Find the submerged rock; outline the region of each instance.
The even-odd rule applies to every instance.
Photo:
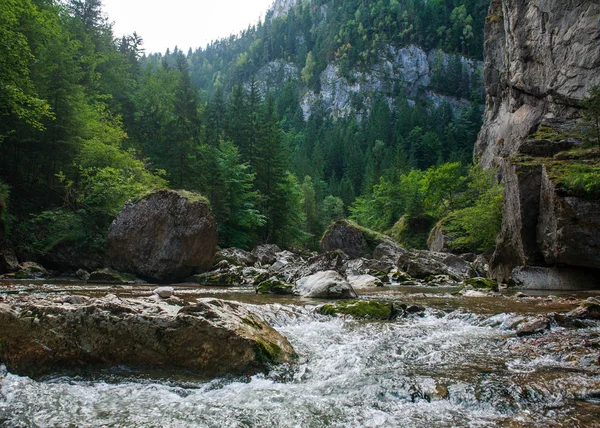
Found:
[[[137,369],[184,369],[205,378],[230,374],[251,374],[268,369],[269,364],[293,361],[295,357],[293,349],[285,338],[254,315],[245,305],[214,299],[201,299],[196,304],[181,308],[133,299],[120,299],[110,295],[101,299],[71,300],[32,296],[23,299],[7,296],[0,305],[0,359],[12,373],[30,376],[44,375],[62,369],[74,369],[80,367],[108,367],[123,365]]]
[[[393,303],[385,302],[359,300],[349,301],[339,302],[335,304],[329,304],[322,306],[319,310],[320,313],[324,315],[336,315],[340,314],[345,315],[349,315],[355,318],[382,320],[388,320],[392,318],[395,312]]]
[[[207,201],[198,195],[182,191],[159,190],[137,201],[127,203],[110,227],[108,235],[108,249],[112,265],[116,269],[132,273],[148,279],[160,281],[174,281],[183,280],[199,270],[207,270],[212,267],[217,245],[217,230],[215,221]]]
[[[294,293],[303,297],[316,298],[336,298],[349,299],[357,297],[356,293],[346,279],[337,272],[333,271],[324,271],[302,278],[297,281],[294,289]]]

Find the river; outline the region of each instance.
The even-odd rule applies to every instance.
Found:
[[[211,295],[252,302],[265,319],[287,338],[301,357],[296,365],[274,368],[268,375],[200,381],[186,376],[164,377],[159,374],[138,374],[122,368],[86,375],[63,375],[34,380],[8,373],[3,366],[0,370],[0,423],[8,427],[327,427],[478,427],[499,426],[522,427],[581,427],[600,426],[600,370],[596,360],[600,354],[600,323],[594,322],[580,329],[553,326],[549,332],[529,337],[517,337],[510,324],[528,308],[535,313],[566,309],[565,298],[532,298],[521,301],[506,297],[463,298],[439,292],[423,294],[413,290],[376,295],[385,299],[413,299],[428,308],[423,313],[391,321],[359,321],[348,318],[334,318],[314,313],[314,302],[258,298],[239,290],[211,290]]]

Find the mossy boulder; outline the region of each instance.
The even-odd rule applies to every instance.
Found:
[[[292,294],[294,285],[280,280],[275,277],[272,277],[258,284],[257,288],[257,292],[260,294],[290,295]]]
[[[25,262],[20,265],[19,270],[15,274],[15,279],[42,279],[48,277],[48,273],[46,269],[40,265],[36,263],[32,262]]]
[[[321,307],[319,312],[324,315],[336,315],[340,314],[345,315],[349,315],[355,318],[360,319],[387,320],[391,319],[395,313],[393,303],[385,302],[358,300],[353,300],[351,301],[345,301],[334,304],[328,304]]]
[[[497,281],[490,279],[478,277],[476,278],[471,278],[463,281],[463,285],[470,286],[475,289],[489,289],[496,290],[498,289],[498,285]]]
[[[108,250],[112,267],[121,271],[130,272],[143,278],[161,282],[170,282],[182,280],[197,272],[209,270],[213,265],[217,243],[217,225],[209,205],[205,198],[199,195],[183,191],[160,190],[128,202],[111,225],[108,234]]]
[[[188,279],[191,282],[207,286],[238,286],[244,284],[244,278],[238,269],[232,267],[232,269],[213,271],[195,275]]]
[[[402,284],[403,283],[412,283],[416,281],[408,274],[408,273],[400,271],[396,271],[391,274],[391,281],[394,282]]]
[[[102,269],[96,270],[89,274],[88,282],[103,283],[124,283],[133,282],[137,279],[133,276],[128,274],[125,274],[109,268]]]
[[[428,215],[424,214],[419,216],[403,216],[393,227],[391,233],[392,238],[403,247],[409,249],[427,249],[427,241],[431,230],[435,223],[435,219]]]
[[[338,220],[329,226],[321,240],[320,248],[322,252],[326,252],[340,250],[352,258],[357,258],[361,257],[372,258],[374,250],[381,244],[390,239],[379,233],[363,227],[349,220]]]

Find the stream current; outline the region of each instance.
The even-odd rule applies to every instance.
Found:
[[[270,324],[288,338],[301,360],[292,366],[276,367],[267,375],[238,378],[225,378],[204,382],[185,377],[142,376],[119,368],[88,376],[58,376],[35,380],[8,373],[4,367],[0,368],[0,425],[8,427],[334,427],[434,427],[540,426],[581,427],[600,426],[600,372],[594,364],[580,364],[582,358],[597,358],[598,350],[571,362],[557,347],[561,343],[576,343],[600,336],[599,324],[580,329],[569,329],[553,326],[550,333],[557,338],[549,343],[540,343],[534,338],[519,338],[507,326],[516,315],[511,313],[479,314],[462,309],[447,311],[427,309],[423,315],[390,321],[357,321],[350,318],[333,318],[316,314],[311,306],[287,304],[257,304],[257,309]]]

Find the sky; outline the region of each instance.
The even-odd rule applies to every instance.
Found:
[[[108,15],[109,20],[114,23],[113,31],[116,37],[135,32],[143,38],[146,52],[164,52],[168,47],[172,50],[175,45],[186,53],[189,48],[205,47],[210,41],[237,34],[251,24],[256,24],[259,18],[264,17],[267,10],[273,4],[273,0],[110,0],[102,0],[104,12]]]

